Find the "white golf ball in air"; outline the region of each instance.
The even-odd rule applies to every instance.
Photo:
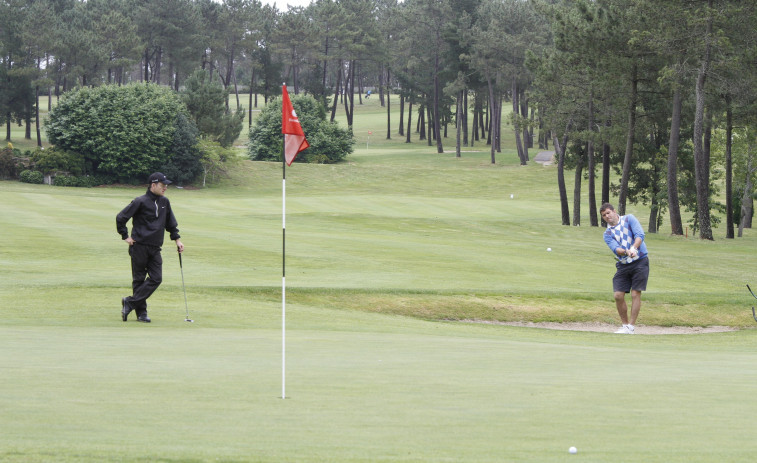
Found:
[[[577,452],[577,448],[572,446],[572,447],[569,448],[569,453],[572,454],[576,454]]]
[[[552,251],[551,248],[547,248],[547,251],[550,252]]]

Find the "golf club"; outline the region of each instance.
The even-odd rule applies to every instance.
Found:
[[[755,299],[757,299],[757,295],[752,291],[748,284],[746,285],[753,297],[755,297]],[[752,310],[754,319],[757,321],[757,314],[755,313],[755,309],[753,305]]]
[[[188,308],[187,301],[185,284],[184,282],[183,267],[181,251],[180,252],[177,247],[177,250],[179,258],[180,267],[181,271],[182,285],[184,295],[186,314],[185,322],[193,322],[193,320],[189,318]]]

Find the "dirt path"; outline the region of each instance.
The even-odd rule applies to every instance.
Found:
[[[534,157],[534,161],[541,164],[545,166],[550,165],[554,162],[554,158],[555,152],[553,151],[541,151]]]

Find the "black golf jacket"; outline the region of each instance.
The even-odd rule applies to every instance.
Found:
[[[154,194],[148,190],[145,194],[136,198],[117,215],[116,220],[117,231],[124,240],[129,236],[126,224],[131,218],[132,222],[131,238],[137,243],[161,247],[163,243],[166,229],[170,234],[171,241],[180,238],[177,221],[172,211],[168,198]]]

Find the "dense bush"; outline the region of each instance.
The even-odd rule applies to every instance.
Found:
[[[291,100],[310,147],[299,154],[295,161],[304,162],[334,163],[342,160],[353,151],[354,140],[351,131],[340,128],[335,122],[326,121],[326,109],[311,96],[307,95],[294,95]],[[282,153],[283,137],[281,132],[282,110],[282,99],[278,98],[264,107],[250,131],[250,148],[249,155],[252,160],[282,161]]]
[[[7,148],[0,150],[0,179],[6,180],[11,179],[15,179],[17,174],[16,163],[14,159],[14,155],[12,147],[7,147]]]
[[[108,183],[106,178],[98,176],[91,176],[85,175],[81,176],[67,175],[58,175],[54,177],[53,184],[56,186],[79,187],[85,187],[89,188]]]
[[[35,184],[42,184],[44,180],[44,177],[42,173],[38,171],[28,170],[24,170],[19,174],[19,178],[21,182]]]
[[[171,163],[179,116],[186,113],[186,109],[178,95],[170,89],[153,84],[132,84],[124,86],[106,85],[93,88],[83,87],[66,93],[51,112],[45,125],[50,142],[62,150],[79,154],[84,158],[84,173],[112,176],[122,182],[139,181],[144,182],[148,175]]]
[[[66,172],[75,175],[80,175],[84,173],[84,158],[81,154],[63,150],[56,147],[45,149],[39,148],[30,154],[30,158],[34,166],[34,169],[39,171],[44,174],[54,174],[58,172]]]

